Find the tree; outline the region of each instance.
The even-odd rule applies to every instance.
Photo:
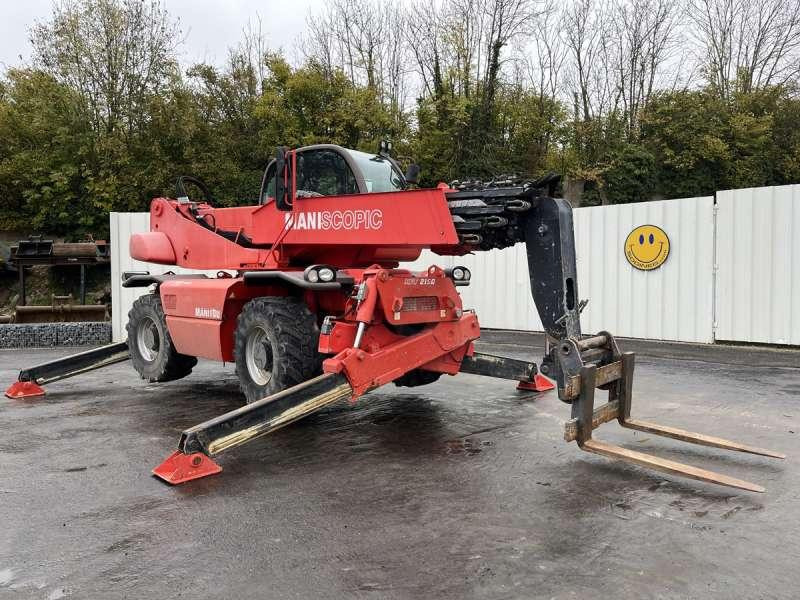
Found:
[[[654,156],[643,147],[633,144],[626,144],[620,149],[614,152],[609,163],[601,170],[601,191],[600,195],[602,204],[619,204],[645,201],[651,199],[656,181],[656,165]]]
[[[277,145],[299,146],[327,141],[372,152],[381,138],[392,137],[399,154],[421,164],[423,184],[512,172],[531,177],[553,169],[565,175],[564,195],[590,203],[633,202],[659,195],[670,197],[707,195],[721,188],[799,182],[800,178],[800,87],[800,0],[689,0],[690,12],[666,0],[419,0],[415,3],[374,0],[335,0],[309,18],[300,61],[292,63],[268,47],[258,19],[250,22],[222,64],[195,64],[182,74],[175,61],[180,29],[158,0],[58,0],[50,19],[33,27],[34,60],[29,67],[9,70],[0,83],[0,227],[30,226],[66,236],[105,235],[108,211],[146,210],[153,196],[172,195],[176,175],[192,174],[205,179],[222,206],[255,202],[262,173]],[[690,26],[696,37],[684,40]]]
[[[691,0],[689,12],[696,28],[696,36],[703,53],[703,69],[708,82],[717,93],[725,98],[730,98],[735,91],[747,92],[760,90],[772,86],[780,86],[796,80],[800,70],[800,0]]]
[[[82,158],[89,153],[91,136],[90,124],[84,119],[86,107],[79,95],[47,74],[31,69],[12,69],[0,89],[0,153],[0,228],[41,230],[54,233],[69,233],[74,230],[90,229],[108,215],[98,215],[85,195],[85,185],[81,165]]]
[[[675,48],[677,40],[677,3],[667,0],[615,0],[611,10],[612,29],[618,41],[612,44],[612,55],[614,62],[615,81],[623,113],[627,122],[627,137],[632,140],[638,136],[638,120],[641,109],[647,105],[663,75],[665,64]]]
[[[683,91],[657,94],[642,114],[642,144],[654,156],[659,168],[657,176],[657,189],[668,198],[694,197],[712,194],[716,189],[725,189],[727,164],[731,157],[727,127],[728,111],[725,103],[713,95],[703,91]]]
[[[36,24],[31,33],[35,65],[80,95],[89,111],[89,118],[95,130],[110,133],[121,127],[131,132],[146,120],[146,108],[150,95],[156,92],[175,70],[174,52],[180,40],[180,32],[158,0],[60,0],[54,4],[52,20]]]
[[[361,0],[334,0],[326,6],[325,11],[307,20],[309,35],[304,39],[303,48],[305,59],[323,68],[328,77],[332,78],[337,69],[341,69],[353,85],[366,87],[373,90],[381,102],[398,124],[402,121],[407,81],[405,30],[407,19],[406,13],[393,1]]]

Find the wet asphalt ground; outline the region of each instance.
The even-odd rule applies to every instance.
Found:
[[[338,405],[218,458],[224,473],[172,488],[151,476],[149,471],[174,449],[180,430],[240,405],[233,368],[202,361],[187,379],[166,384],[145,384],[126,362],[47,386],[48,396],[23,402],[0,398],[0,598],[281,598],[449,599],[604,598],[799,598],[800,590],[800,351],[623,343],[623,349],[637,350],[634,415],[779,451],[790,456],[782,461],[689,445],[604,424],[595,437],[763,484],[767,494],[754,494],[663,475],[585,453],[562,440],[562,425],[570,410],[554,394],[519,394],[512,382],[462,374],[419,389],[387,387],[363,398],[356,406]],[[73,349],[0,351],[0,382],[3,388],[16,378],[17,369],[73,352]],[[538,336],[492,334],[479,350],[538,360],[542,352]]]

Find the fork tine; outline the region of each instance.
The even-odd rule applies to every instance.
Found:
[[[628,418],[620,424],[624,427],[695,444],[766,456],[781,459],[785,459],[787,455],[766,449],[750,446],[721,438],[701,434],[637,419]]]
[[[753,483],[703,469],[640,452],[631,450],[595,439],[585,440],[581,448],[586,451],[666,473],[725,486],[761,493],[765,493],[765,488]]]

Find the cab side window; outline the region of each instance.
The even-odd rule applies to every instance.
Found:
[[[263,196],[259,201],[260,204],[266,204],[270,199],[275,197],[275,173],[276,165],[274,161],[269,164],[265,177],[265,184]]]
[[[306,151],[298,155],[297,172],[297,193],[306,192],[327,196],[332,195],[355,194],[359,192],[354,174],[343,157],[337,152],[326,149]]]

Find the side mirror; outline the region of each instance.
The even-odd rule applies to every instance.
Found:
[[[405,175],[405,179],[407,183],[416,184],[418,183],[421,169],[419,165],[415,163],[409,164],[409,166]]]
[[[378,148],[378,156],[385,157],[389,157],[393,149],[393,145],[392,141],[388,140],[380,140]]]
[[[284,147],[278,147],[276,151],[275,186],[275,200],[276,208],[283,211],[291,210],[292,206],[293,197],[292,183],[293,181],[291,160],[287,156],[287,149]]]

